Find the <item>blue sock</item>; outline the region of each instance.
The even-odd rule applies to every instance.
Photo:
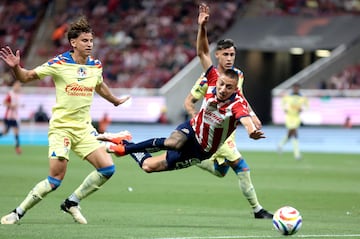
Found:
[[[151,152],[157,152],[161,150],[168,149],[164,146],[164,142],[166,138],[154,138],[138,143],[132,144],[126,144],[125,147],[125,152],[128,154],[136,153],[141,152],[146,152],[144,153]]]

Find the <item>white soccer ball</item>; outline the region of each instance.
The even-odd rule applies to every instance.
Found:
[[[302,217],[297,209],[294,208],[290,206],[285,206],[280,208],[274,213],[272,222],[276,230],[282,234],[283,235],[292,235],[294,234],[301,228],[302,224]]]

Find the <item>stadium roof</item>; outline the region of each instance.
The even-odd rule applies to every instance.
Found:
[[[295,47],[303,48],[308,51],[319,49],[333,49],[342,44],[347,44],[360,37],[360,16],[347,16],[325,17],[304,17],[282,16],[270,16],[251,18],[245,18],[239,19],[225,35],[224,37],[228,37],[234,39],[239,49],[256,49],[266,51],[280,51]]]

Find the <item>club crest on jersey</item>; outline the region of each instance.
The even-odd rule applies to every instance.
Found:
[[[77,72],[78,76],[78,81],[80,81],[84,80],[85,77],[86,79],[87,73],[87,72],[85,68],[83,67],[79,67]]]

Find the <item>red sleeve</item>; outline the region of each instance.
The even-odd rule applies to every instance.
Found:
[[[206,77],[208,81],[208,85],[216,85],[216,82],[219,76],[219,73],[217,69],[213,66],[213,65],[208,68],[208,69],[205,73],[205,77]]]
[[[10,94],[7,94],[3,102],[4,102],[5,106],[6,104],[7,106],[11,104],[11,98]]]
[[[245,116],[249,116],[248,107],[246,102],[245,100],[241,102],[241,101],[236,102],[232,109],[233,109],[233,113],[236,119],[240,119],[240,118]]]

